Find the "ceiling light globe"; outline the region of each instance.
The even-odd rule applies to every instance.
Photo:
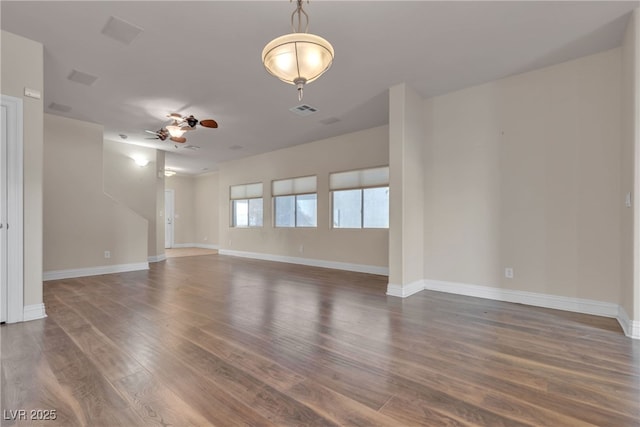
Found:
[[[170,125],[165,127],[171,136],[172,137],[178,137],[176,138],[182,137],[185,132],[180,126],[176,125]]]
[[[321,37],[312,34],[296,32],[278,37],[266,45],[262,53],[262,61],[267,71],[274,76],[289,84],[296,85],[301,81],[308,83],[314,81],[331,67],[334,57],[334,49],[328,41]]]

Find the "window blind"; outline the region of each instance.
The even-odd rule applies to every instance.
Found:
[[[258,198],[262,197],[263,193],[263,183],[252,183],[250,184],[235,185],[230,187],[230,196],[231,200]]]
[[[306,176],[308,177],[303,177],[279,180],[274,180],[272,183],[272,196],[278,196],[315,193],[317,192],[317,176]]]
[[[386,186],[389,184],[389,166],[381,167],[357,170],[333,173],[330,174],[329,179],[330,190],[338,190],[362,188]]]

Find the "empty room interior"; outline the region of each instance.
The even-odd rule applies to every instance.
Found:
[[[0,2],[2,119],[0,155],[0,394],[1,426],[640,426],[640,1],[632,1],[184,1],[4,1]]]

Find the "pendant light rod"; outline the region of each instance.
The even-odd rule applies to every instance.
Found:
[[[291,25],[293,32],[301,33],[302,32],[307,33],[309,25],[309,18],[308,14],[304,10],[302,4],[302,0],[297,0],[297,7],[294,11],[291,16]],[[305,21],[306,23],[304,31],[302,31],[302,15],[304,15]],[[297,26],[294,25],[294,20],[297,14]],[[309,3],[309,0],[306,1]]]

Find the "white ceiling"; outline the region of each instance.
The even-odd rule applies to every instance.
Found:
[[[387,88],[405,81],[425,98],[619,46],[631,10],[639,5],[640,1],[564,2],[507,2],[339,1],[313,0],[304,6],[310,17],[310,31],[331,41],[337,53],[332,67],[323,77],[307,86],[303,102],[319,110],[308,118],[294,115],[288,109],[299,104],[295,88],[272,77],[262,67],[260,55],[265,44],[277,36],[290,32],[290,15],[295,6],[287,1],[114,1],[29,2],[1,0],[0,7],[2,29],[41,42],[44,46],[45,81],[44,86],[44,111],[105,125],[105,138],[120,141],[119,133],[128,135],[127,143],[144,143],[167,150],[166,166],[192,175],[215,169],[222,162],[388,123]],[[197,151],[173,148],[173,144],[146,139],[145,129],[156,130],[168,123],[164,116],[172,112],[217,120],[220,128],[187,133],[188,143],[202,147]],[[100,34],[111,15],[143,28],[143,33],[128,46]],[[73,69],[98,76],[98,80],[90,87],[66,79]],[[47,107],[53,102],[73,108],[67,113],[56,112]]]

